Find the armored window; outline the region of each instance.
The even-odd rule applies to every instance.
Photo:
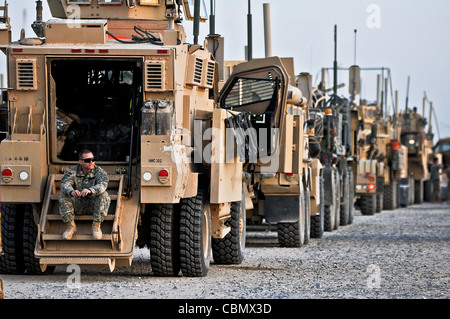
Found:
[[[256,114],[263,114],[278,87],[275,80],[258,79],[238,78],[233,85],[226,98],[222,107],[228,109],[242,107],[248,105],[260,104],[264,101],[262,112],[254,110]]]
[[[92,0],[68,0],[67,3],[70,4],[76,4],[87,5],[91,4]]]

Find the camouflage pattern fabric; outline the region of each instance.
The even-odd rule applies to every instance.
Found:
[[[76,215],[93,215],[93,220],[96,221],[102,222],[107,214],[111,201],[109,195],[106,191],[108,185],[109,179],[106,172],[98,166],[95,166],[86,176],[83,172],[80,165],[77,165],[69,170],[64,176],[61,181],[61,193],[59,197],[59,207],[60,213],[64,222],[68,223],[72,221]],[[70,195],[72,191],[77,190],[81,192],[84,189],[88,189],[93,193],[85,197],[76,198]]]

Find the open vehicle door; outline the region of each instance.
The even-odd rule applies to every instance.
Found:
[[[224,86],[219,96],[218,101],[221,108],[230,111],[233,115],[226,119],[226,126],[233,129],[241,161],[264,158],[276,153],[279,146],[278,137],[283,131],[283,127],[286,103],[288,88],[288,76],[280,58],[276,57],[257,59],[237,65],[233,73]]]

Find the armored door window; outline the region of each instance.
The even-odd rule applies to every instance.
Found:
[[[231,109],[239,111],[246,111],[252,114],[263,114],[269,111],[273,111],[273,107],[269,107],[278,90],[278,86],[276,83],[276,79],[269,80],[263,79],[237,78],[234,83],[223,102],[222,108]]]
[[[76,4],[87,5],[91,4],[92,0],[68,0],[67,3],[70,4]]]

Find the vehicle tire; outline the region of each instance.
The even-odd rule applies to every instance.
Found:
[[[156,205],[153,205],[150,212],[150,242],[149,246],[152,271],[155,276],[178,276],[180,269],[179,237],[179,213],[177,210],[178,207],[172,204],[160,204]]]
[[[376,211],[376,194],[372,194],[374,195],[364,195],[360,197],[360,207],[362,215],[374,215]]]
[[[415,180],[414,183],[414,203],[417,204],[422,204],[424,199],[424,184],[422,180]]]
[[[336,189],[335,185],[336,185],[335,179],[334,168],[333,170],[330,174],[326,174],[330,177],[330,180],[329,180],[325,178],[324,180],[324,184],[331,185],[333,185],[332,186],[329,193],[324,195],[324,196],[328,196],[327,195],[332,197],[328,204],[325,204],[324,211],[324,230],[328,232],[334,231],[333,230],[335,226],[336,218],[335,212],[336,200],[335,192],[336,194]]]
[[[413,205],[415,200],[415,181],[410,177],[409,176],[408,181],[410,186],[409,191],[409,206]]]
[[[311,209],[310,190],[308,189],[303,193],[305,194],[304,201],[304,209],[305,231],[305,236],[304,243],[305,245],[309,243],[311,236],[310,227],[311,229]]]
[[[26,204],[22,206],[24,210],[23,227],[23,251],[24,269],[26,274],[33,275],[41,275],[50,274],[54,272],[56,266],[47,266],[43,272],[40,266],[39,259],[35,257],[34,251],[38,234],[38,229],[36,224],[34,220],[33,212],[33,208],[31,204]]]
[[[341,178],[340,174],[339,169],[335,168],[335,186],[336,184],[335,190],[336,188],[335,197],[335,219],[334,230],[338,230],[340,223],[340,216],[341,188]]]
[[[354,179],[353,172],[352,168],[348,168],[349,184],[349,215],[348,224],[352,224],[354,220],[355,200],[355,192]]]
[[[377,194],[376,195],[376,213],[378,213],[382,212],[383,208],[383,197],[384,199],[383,193],[379,193]]]
[[[207,191],[200,189],[195,197],[183,199],[181,201],[180,234],[180,249],[181,271],[184,276],[195,277],[202,277],[206,276],[210,268],[211,254],[211,219],[210,208]]]
[[[383,186],[383,209],[388,210],[393,210],[397,208],[398,200],[398,188],[397,183],[396,181],[392,181],[392,182]]]
[[[302,247],[305,243],[305,223],[304,202],[303,198],[299,198],[299,208],[298,206],[299,213],[299,219],[297,222],[289,223],[277,223],[278,240],[281,247]]]
[[[232,227],[230,231],[223,239],[212,238],[212,249],[214,262],[217,264],[241,264],[244,258],[246,235],[246,215],[245,198],[243,194],[241,202],[231,202],[231,217],[225,222],[225,226]]]
[[[423,185],[424,187],[424,192],[423,201],[426,202],[432,202],[433,189],[431,180],[425,180]]]
[[[343,175],[343,189],[341,193],[342,194],[342,198],[340,206],[340,226],[344,226],[348,225],[349,221],[349,208],[350,204],[349,201],[349,197],[348,195],[350,190],[349,189],[349,175],[347,170]]]
[[[23,274],[25,270],[23,259],[23,235],[22,237],[24,212],[21,205],[1,203],[1,240],[3,253],[0,256],[0,273],[5,274]]]
[[[323,237],[324,229],[324,211],[325,207],[324,198],[324,190],[323,179],[321,176],[319,180],[320,198],[319,211],[319,215],[311,216],[311,220],[310,235],[311,238],[321,238]]]

